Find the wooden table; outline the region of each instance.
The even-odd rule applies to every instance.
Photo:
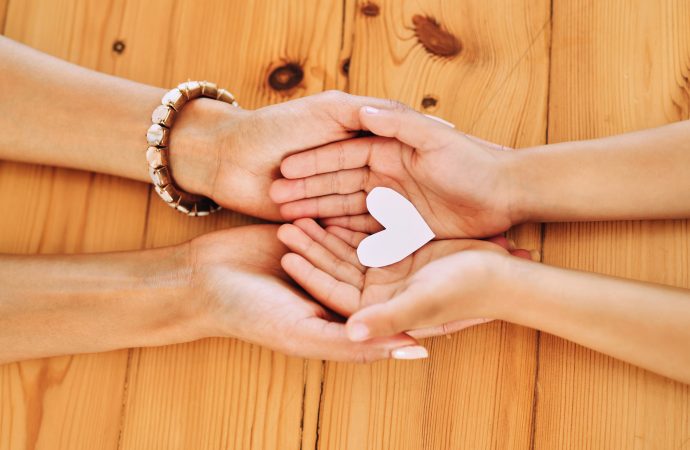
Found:
[[[513,147],[609,135],[687,119],[690,113],[690,2],[685,0],[379,0],[367,3],[353,0],[227,1],[223,0],[0,0],[0,25],[7,36],[76,63],[119,76],[168,87],[188,78],[215,80],[234,91],[245,107],[252,108],[334,88],[356,93],[393,98],[453,121],[467,132]],[[500,322],[427,341],[432,356],[426,362],[383,362],[366,366],[290,359],[257,346],[231,340],[206,340],[190,344],[41,360],[0,366],[0,449],[421,449],[690,448],[690,388],[544,333]],[[0,251],[15,253],[69,253],[135,249],[177,243],[210,230],[254,221],[230,212],[195,221],[167,209],[146,184],[90,173],[4,162],[0,164]],[[542,249],[543,262],[690,288],[690,230],[686,221],[527,225],[511,232],[521,246]]]

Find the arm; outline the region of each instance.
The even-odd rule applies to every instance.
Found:
[[[290,156],[283,161],[281,169],[285,178],[276,181],[271,190],[272,199],[283,204],[281,210],[286,219],[321,217],[327,225],[343,226],[357,231],[376,232],[379,226],[366,213],[365,197],[360,191],[368,192],[378,185],[395,189],[413,202],[438,238],[483,237],[503,232],[513,225],[528,221],[558,221],[679,218],[690,217],[690,120],[654,129],[595,140],[548,145],[516,151],[503,151],[404,107],[385,109],[364,107],[359,111],[361,125],[379,136],[332,144]]]
[[[160,102],[165,90],[86,69],[39,52],[0,36],[0,131],[0,159],[59,166],[99,172],[149,182],[146,158],[146,135],[152,111]],[[280,161],[291,153],[352,137],[360,127],[357,110],[365,104],[386,105],[385,101],[331,91],[251,111],[240,109],[211,99],[199,99],[188,103],[177,117],[170,136],[170,166],[176,184],[184,190],[210,197],[222,206],[247,214],[273,220],[281,219],[277,206],[267,197],[270,184],[276,178]]]
[[[690,383],[690,291],[652,284],[545,266],[502,255],[474,251],[459,253],[433,262],[415,274],[402,292],[387,302],[364,309],[354,314],[348,321],[350,336],[359,340],[394,333],[403,330],[436,325],[450,321],[482,317],[496,318],[542,330],[666,376]]]
[[[191,276],[189,261],[189,245],[152,250],[92,255],[42,256],[0,256],[0,284],[2,291],[0,298],[0,363],[56,355],[105,351],[122,348],[157,345],[194,340],[202,337],[208,332],[203,329],[202,310],[199,302],[185,301]]]
[[[146,182],[150,180],[145,158],[146,144],[145,133],[150,124],[151,113],[160,102],[165,90],[89,70],[42,53],[0,36],[0,59],[4,62],[0,75],[0,130],[0,159],[59,166],[120,176]],[[203,180],[211,179],[212,156],[209,150],[212,139],[211,133],[198,133],[193,128],[194,123],[211,125],[212,120],[218,120],[222,114],[232,114],[232,108],[225,108],[210,99],[199,99],[186,107],[174,129],[171,156],[177,182],[184,189],[198,193],[208,193],[208,187],[203,185]],[[206,136],[206,145],[193,146],[191,141]],[[189,120],[188,115],[194,115],[198,120]]]
[[[533,221],[566,221],[689,218],[690,214],[690,120],[661,127],[600,139],[547,145],[504,154],[514,183],[516,222]]]
[[[396,349],[415,345],[414,339],[404,335],[363,344],[348,341],[343,323],[331,321],[328,313],[291,286],[286,276],[280,269],[280,259],[286,250],[276,239],[277,226],[260,225],[237,228],[204,235],[181,245],[153,250],[89,255],[43,256],[0,256],[0,363],[57,355],[105,351],[130,347],[167,345],[215,336],[240,338],[295,356],[350,361],[369,361],[396,356]]]

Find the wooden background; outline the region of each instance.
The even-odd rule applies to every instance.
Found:
[[[690,0],[377,0],[371,3],[358,0],[0,0],[0,28],[7,36],[76,63],[108,73],[166,87],[187,79],[208,78],[231,88],[247,109],[334,88],[362,94],[394,98],[455,122],[462,130],[514,147],[608,135],[688,119],[690,104]],[[425,362],[385,362],[362,366],[298,360],[234,340],[207,340],[184,345],[31,361],[0,366],[0,449],[435,449],[618,448],[690,449],[690,388],[544,333],[504,323],[494,323],[427,342],[432,356]],[[252,221],[229,212],[199,220],[185,218],[163,205],[145,184],[84,172],[0,162],[0,251],[14,253],[88,252],[132,249],[176,243],[209,230]],[[687,221],[528,225],[512,232],[520,245],[540,249],[546,263],[690,287],[690,232]],[[267,82],[275,70],[279,84]]]

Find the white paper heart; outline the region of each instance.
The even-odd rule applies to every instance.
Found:
[[[402,260],[420,248],[435,237],[435,235],[411,202],[392,189],[383,187],[376,187],[367,195],[366,202],[368,211],[385,229],[364,239],[357,248],[357,254],[361,264],[368,267],[382,267],[390,265]]]

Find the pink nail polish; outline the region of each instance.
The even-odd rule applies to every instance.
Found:
[[[392,358],[398,360],[410,360],[428,358],[428,352],[426,348],[422,346],[407,346],[393,350],[391,354]]]
[[[365,106],[363,109],[366,114],[376,114],[380,112],[380,110],[376,108],[369,106]]]

